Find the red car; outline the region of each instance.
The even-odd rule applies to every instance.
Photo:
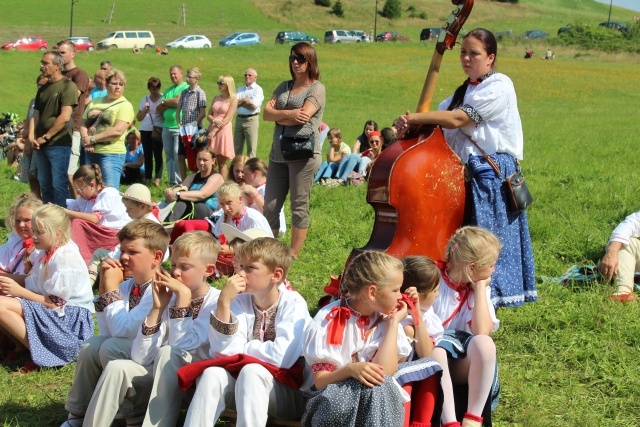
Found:
[[[410,41],[410,38],[396,32],[385,32],[378,34],[376,37],[376,41],[380,42],[389,41]]]
[[[36,36],[24,36],[4,44],[2,47],[3,50],[41,50],[43,51],[48,50],[48,46],[46,42],[42,37]]]
[[[76,50],[82,50],[91,51],[95,50],[95,45],[93,41],[88,37],[70,37],[65,40],[68,40],[74,43]]]

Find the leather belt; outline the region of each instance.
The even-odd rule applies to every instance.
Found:
[[[237,114],[238,117],[243,118],[248,118],[259,115],[259,113],[253,113],[255,114],[245,115]]]

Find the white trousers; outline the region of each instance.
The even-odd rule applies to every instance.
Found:
[[[632,237],[629,240],[629,244],[623,246],[618,254],[618,273],[615,278],[615,283],[618,287],[618,292],[624,293],[633,292],[634,284],[634,275],[636,272],[640,272],[640,239]]]
[[[196,390],[190,405],[184,426],[189,427],[210,427],[214,425],[225,408],[237,409],[237,427],[254,427],[265,426],[268,416],[288,420],[297,420],[301,418],[306,402],[299,390],[290,388],[276,381],[266,368],[258,364],[249,364],[242,369],[236,380],[222,367],[211,367],[206,369],[198,380]]]

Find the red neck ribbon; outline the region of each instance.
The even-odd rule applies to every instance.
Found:
[[[347,321],[351,316],[351,310],[345,306],[341,302],[339,306],[334,306],[325,318],[329,321],[328,328],[327,343],[331,345],[341,345],[343,341],[344,330],[346,326]]]

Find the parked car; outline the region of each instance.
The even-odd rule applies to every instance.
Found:
[[[123,49],[132,49],[135,45],[139,48],[151,48],[155,46],[155,37],[151,31],[146,31],[132,30],[128,31],[124,30],[120,30],[109,33],[106,38],[98,42],[98,49],[120,48]]]
[[[92,51],[95,49],[95,45],[93,41],[88,37],[68,37],[66,40],[72,41],[75,46],[76,50],[81,50]]]
[[[627,31],[628,28],[626,24],[618,22],[612,21],[608,21],[606,22],[602,22],[598,25],[611,29],[614,29],[620,31]]]
[[[283,44],[286,43],[296,43],[301,41],[305,41],[311,43],[309,44],[314,44],[318,42],[318,39],[314,37],[308,35],[304,32],[300,31],[282,31],[277,34],[275,41],[277,43]]]
[[[537,30],[528,30],[521,34],[519,38],[530,39],[541,39],[548,38],[549,34],[543,31]]]
[[[250,45],[261,44],[261,38],[257,33],[237,32],[231,34],[220,40],[219,45],[222,46],[245,46]]]
[[[345,30],[329,30],[325,32],[324,41],[326,43],[358,43],[362,41],[360,37],[353,32]]]
[[[389,41],[410,41],[410,38],[396,32],[385,32],[378,34],[376,37],[376,41],[380,42]]]
[[[420,34],[420,41],[430,40],[433,39],[437,39],[440,35],[441,31],[441,27],[435,28],[423,28]]]
[[[3,50],[20,50],[31,51],[40,50],[44,51],[48,50],[48,46],[46,42],[42,37],[36,36],[24,36],[26,37],[21,37],[9,42],[8,42],[1,46]]]
[[[170,48],[210,48],[212,45],[211,41],[204,35],[186,35],[179,38],[165,45]]]
[[[358,30],[350,30],[349,32],[354,34],[355,36],[359,37],[362,42],[370,42],[371,40],[370,36],[364,31]]]

